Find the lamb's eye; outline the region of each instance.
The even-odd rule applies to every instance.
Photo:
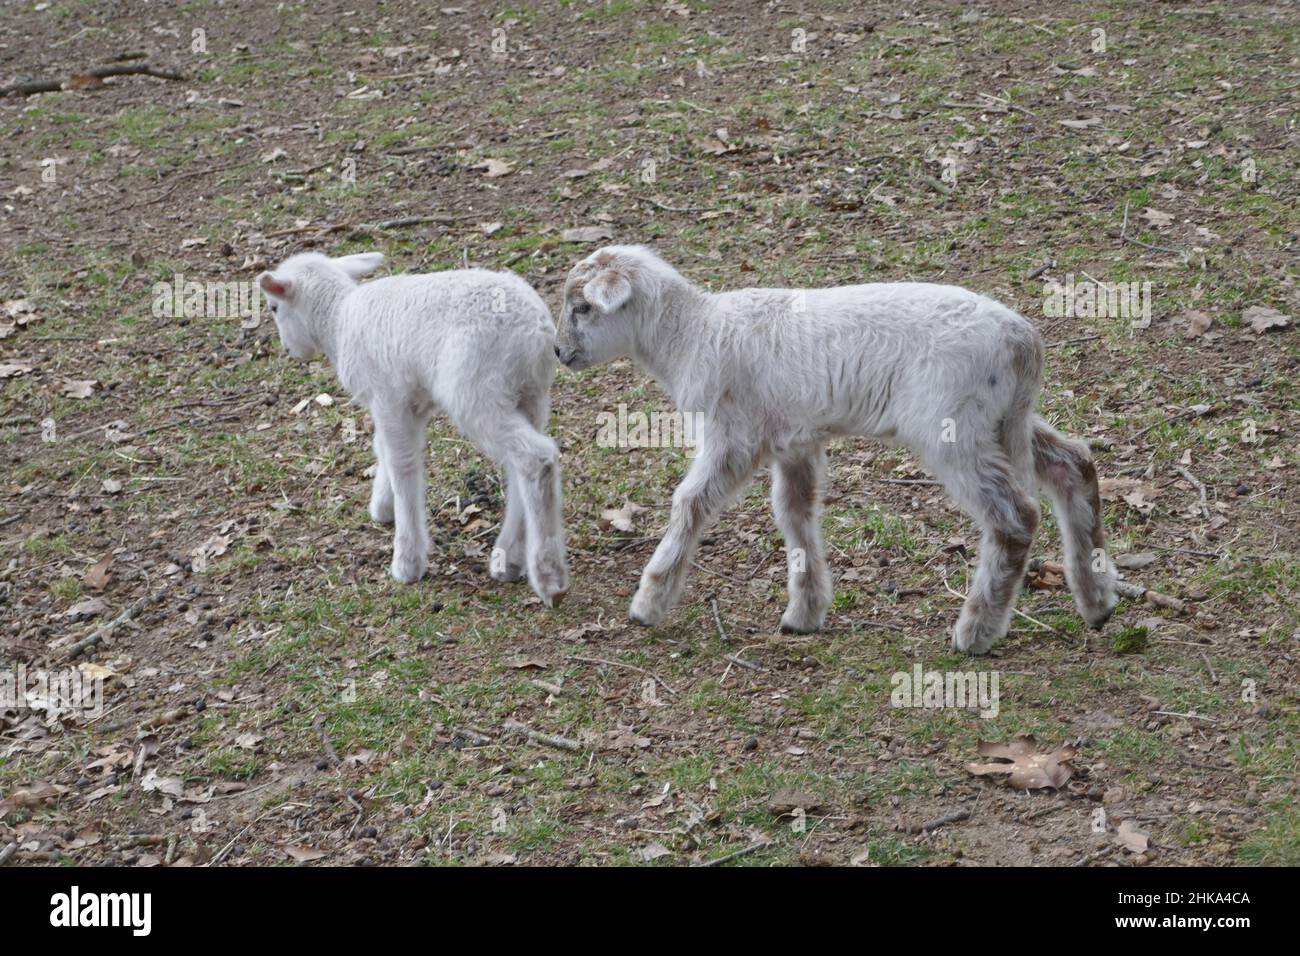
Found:
[[[590,312],[591,308],[590,304],[584,301],[582,302],[575,303],[572,308],[572,313],[580,315],[584,315]]]
[[[274,302],[270,302],[269,305],[270,310],[273,315],[277,314],[278,310],[278,305]]]

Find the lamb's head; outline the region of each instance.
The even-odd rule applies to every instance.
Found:
[[[638,323],[651,320],[658,311],[660,295],[666,281],[681,277],[649,249],[638,246],[607,246],[598,250],[574,266],[566,281],[557,332],[556,355],[565,366],[577,370],[632,355]]]
[[[262,272],[256,280],[266,298],[284,348],[294,359],[305,360],[320,355],[324,347],[321,337],[323,311],[332,307],[340,290],[355,284],[357,279],[374,271],[384,261],[381,253],[364,253],[332,258],[316,253],[302,253],[292,256],[273,271]]]

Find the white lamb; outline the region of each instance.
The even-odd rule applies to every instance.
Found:
[[[368,253],[331,258],[315,253],[293,255],[274,271],[260,273],[258,281],[269,302],[284,348],[297,360],[325,354],[342,385],[374,418],[377,464],[369,510],[374,521],[396,525],[391,575],[406,584],[420,579],[427,569],[430,544],[426,513],[426,425],[434,409],[441,408],[464,435],[506,471],[506,506],[489,571],[496,580],[515,581],[526,575],[533,589],[547,606],[558,605],[569,588],[562,517],[559,454],[556,444],[544,433],[549,414],[549,391],[555,370],[553,317],[544,302],[526,282],[512,273],[473,269],[383,278],[359,286],[357,279],[374,271],[384,259],[380,253]]]
[[[1062,436],[1034,414],[1043,357],[1041,339],[1030,322],[999,303],[961,288],[924,283],[886,283],[817,290],[749,289],[713,295],[701,290],[645,247],[609,246],[575,265],[566,283],[555,354],[571,370],[629,356],[657,379],[682,411],[702,415],[704,426],[695,458],[674,496],[669,527],[645,569],[630,608],[631,620],[647,626],[660,622],[679,598],[701,533],[765,461],[773,462],[772,503],[788,552],[789,603],[781,622],[784,629],[806,633],[821,628],[833,594],[820,533],[821,494],[826,470],[825,442],[837,435],[868,435],[901,443],[912,449],[983,528],[978,567],[953,635],[955,649],[983,654],[1006,633],[1039,518],[1037,486],[1044,486],[1060,519],[1069,585],[1081,615],[1095,628],[1106,622],[1116,603],[1115,572],[1103,549],[1102,515],[1095,470],[1086,444]]]

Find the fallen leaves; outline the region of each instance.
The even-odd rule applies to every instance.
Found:
[[[103,591],[111,581],[111,572],[114,559],[113,555],[110,553],[91,566],[83,575],[82,582],[85,586],[97,591]]]
[[[613,237],[612,231],[602,226],[585,226],[566,229],[561,234],[562,242],[581,243],[591,243],[607,240]]]
[[[514,168],[513,164],[499,159],[489,158],[469,168],[476,169],[484,169],[486,178],[497,178],[505,176],[512,172]]]
[[[1135,853],[1145,852],[1149,846],[1149,835],[1137,829],[1132,820],[1124,820],[1119,826],[1116,832],[1116,840],[1126,849]]]
[[[74,380],[64,379],[59,384],[59,392],[66,397],[76,399],[87,399],[91,397],[98,382],[94,380]]]
[[[634,522],[635,516],[647,510],[645,507],[634,503],[626,499],[624,505],[618,509],[609,509],[602,511],[600,518],[602,526],[626,533],[631,533],[634,529]]]
[[[1101,499],[1111,501],[1122,500],[1135,510],[1144,515],[1150,514],[1154,508],[1154,500],[1160,495],[1160,490],[1150,483],[1134,478],[1108,478],[1099,480],[1099,488]]]
[[[1027,790],[1062,787],[1075,772],[1070,760],[1077,754],[1077,747],[1065,744],[1050,752],[1041,752],[1034,736],[1019,736],[1009,743],[978,741],[978,753],[982,756],[995,758],[999,762],[967,764],[967,771],[980,776],[1005,773],[1008,785],[1016,789]]]
[[[1259,334],[1274,329],[1286,327],[1290,322],[1289,316],[1271,308],[1260,306],[1253,306],[1244,310],[1242,314],[1242,321],[1250,326],[1252,330]]]
[[[1213,319],[1209,314],[1202,311],[1188,310],[1184,316],[1186,321],[1185,336],[1189,338],[1194,338],[1202,336],[1210,329]]]
[[[46,782],[37,782],[26,787],[15,789],[11,795],[0,802],[0,820],[17,810],[33,808],[53,800],[66,791],[67,787]]]
[[[87,620],[97,616],[107,609],[108,605],[102,598],[92,597],[78,602],[65,611],[62,616],[73,621]]]

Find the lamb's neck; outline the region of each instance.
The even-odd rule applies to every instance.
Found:
[[[338,281],[329,278],[312,288],[311,293],[315,307],[311,310],[312,332],[318,345],[332,366],[337,370],[342,301],[351,290],[355,288],[355,284]]]
[[[680,406],[692,385],[701,379],[695,366],[699,356],[699,345],[708,332],[704,325],[710,321],[711,295],[684,281],[679,285],[661,289],[658,298],[658,314],[643,316],[636,329],[633,358],[662,385]]]

